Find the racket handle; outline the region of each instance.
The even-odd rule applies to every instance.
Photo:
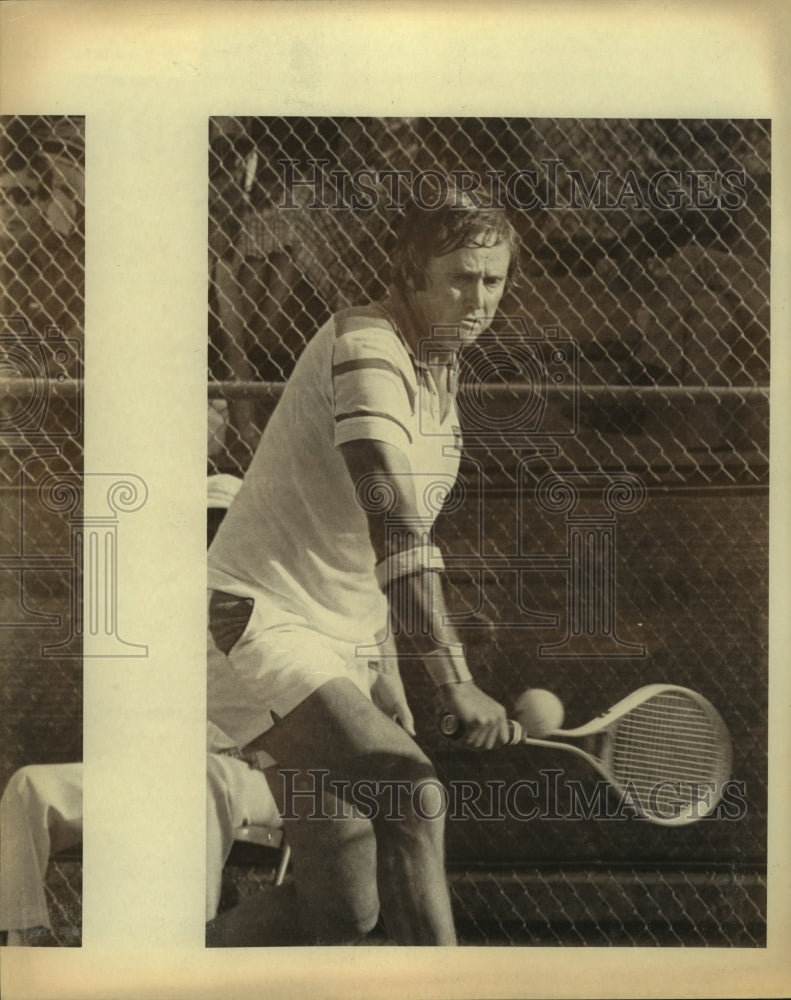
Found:
[[[440,731],[446,738],[453,739],[458,739],[462,734],[462,726],[460,720],[453,713],[447,713],[442,716],[440,722]],[[514,720],[507,720],[509,736],[507,741],[507,745],[512,745],[520,743],[523,738],[523,730],[521,725]]]
[[[453,713],[446,713],[441,717],[439,725],[440,732],[446,737],[450,739],[455,739],[461,737],[461,725],[459,720]]]

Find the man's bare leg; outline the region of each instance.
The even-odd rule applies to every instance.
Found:
[[[376,873],[376,846],[373,828],[370,821],[354,815],[346,803],[338,799],[326,788],[323,797],[318,789],[314,795],[313,775],[288,775],[286,780],[275,767],[266,772],[280,813],[288,812],[292,818],[284,820],[286,838],[290,846],[297,908],[306,943],[340,945],[359,943],[376,924],[379,913]],[[326,818],[315,815],[323,808]]]
[[[456,940],[444,867],[443,816],[432,819],[412,810],[413,790],[423,782],[437,781],[431,762],[404,730],[387,718],[348,679],[337,678],[325,684],[255,742],[254,747],[266,750],[278,761],[280,769],[300,772],[287,778],[292,784],[291,804],[301,803],[299,816],[294,808],[292,821],[285,817],[286,830],[296,858],[299,853],[307,858],[306,865],[315,872],[321,868],[322,821],[307,818],[316,803],[321,808],[316,771],[328,771],[325,781],[353,784],[359,782],[380,783],[372,789],[379,808],[371,820],[376,840],[376,880],[382,916],[389,935],[399,945],[454,945]],[[347,891],[363,900],[370,899],[370,868],[347,870]],[[406,783],[400,799],[403,818],[393,818],[391,811],[396,782]],[[330,816],[336,805],[330,796],[322,812]],[[284,802],[288,814],[288,793]],[[335,820],[342,825],[350,820]],[[315,795],[297,793],[316,791]]]

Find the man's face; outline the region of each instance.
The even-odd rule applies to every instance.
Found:
[[[436,343],[455,349],[466,343],[472,343],[490,324],[504,292],[510,258],[508,244],[500,243],[489,247],[463,247],[439,257],[430,258],[426,270],[425,288],[414,293],[415,301],[425,323],[426,336]],[[450,327],[448,331],[438,331],[435,327]]]

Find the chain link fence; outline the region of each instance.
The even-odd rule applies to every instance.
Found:
[[[0,118],[0,179],[2,186],[0,253],[0,440],[0,682],[2,686],[0,788],[22,765],[73,762],[82,758],[82,670],[80,637],[74,633],[80,605],[80,558],[73,546],[83,467],[82,380],[84,321],[84,120],[80,117],[48,116],[4,116]],[[46,886],[53,925],[52,931],[41,935],[41,944],[80,944],[80,864],[76,858],[51,862]],[[56,483],[70,482],[69,504],[60,503]]]
[[[243,474],[284,382],[304,346],[334,310],[383,295],[401,207],[410,195],[431,208],[451,183],[508,211],[524,245],[519,279],[505,294],[492,329],[463,357],[459,401],[464,446],[460,480],[437,523],[454,617],[478,683],[508,706],[526,686],[551,688],[565,701],[567,725],[581,725],[642,684],[660,681],[693,687],[717,705],[732,733],[735,751],[731,800],[718,816],[685,828],[661,829],[635,819],[578,815],[578,788],[592,784],[583,767],[548,750],[498,751],[485,757],[455,749],[437,735],[427,683],[418,671],[404,670],[421,740],[446,782],[501,781],[507,789],[523,778],[539,782],[540,815],[487,822],[483,803],[448,822],[448,857],[460,934],[468,943],[761,945],[765,942],[770,158],[769,125],[763,121],[289,118],[221,118],[210,121],[208,470]],[[574,557],[582,538],[592,553],[586,570]]]

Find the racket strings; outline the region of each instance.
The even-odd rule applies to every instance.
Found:
[[[730,760],[729,745],[722,729],[698,702],[682,692],[663,692],[648,699],[628,712],[614,724],[609,766],[615,784],[622,790],[627,789],[639,799],[636,804],[644,814],[664,819],[676,816],[689,816],[695,811],[702,815],[701,804],[712,808],[719,797],[721,784],[727,779]]]

